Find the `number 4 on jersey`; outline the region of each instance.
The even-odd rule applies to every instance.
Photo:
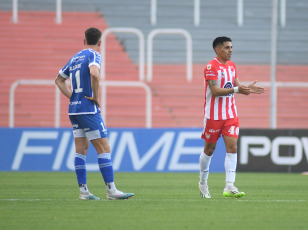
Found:
[[[230,126],[232,127],[228,130],[228,134],[229,133],[232,135],[236,135],[234,134],[238,135],[239,133],[239,127],[234,126]]]

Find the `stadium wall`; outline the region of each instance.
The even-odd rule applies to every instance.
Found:
[[[200,137],[202,130],[189,128],[185,129],[169,129],[121,128],[109,129],[109,139],[112,152],[112,160],[115,171],[124,172],[199,172],[199,156],[203,149],[203,141]],[[74,158],[75,150],[71,128],[0,128],[2,150],[0,154],[0,171],[74,171]],[[307,130],[290,130],[242,129],[239,139],[238,152],[238,171],[283,172],[299,172],[308,171],[308,139]],[[210,167],[210,172],[224,172],[224,158],[226,152],[222,138],[220,138]],[[94,149],[90,144],[87,160],[87,170],[92,171],[98,171],[96,154]]]

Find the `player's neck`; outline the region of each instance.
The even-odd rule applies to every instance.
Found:
[[[85,45],[85,49],[91,49],[95,51],[99,52],[99,47],[96,45]]]
[[[222,59],[223,58],[216,56],[218,57],[216,57],[219,62],[224,65],[226,65],[228,60]]]

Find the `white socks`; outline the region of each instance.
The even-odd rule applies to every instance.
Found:
[[[200,165],[200,184],[203,185],[207,185],[207,182],[209,174],[209,168],[211,160],[211,156],[206,155],[203,151],[200,155],[199,163]]]
[[[226,153],[225,161],[226,181],[226,186],[233,186],[233,185],[235,181],[236,174],[237,160],[237,153]],[[209,168],[212,156],[209,156],[202,152],[200,155],[199,163],[200,165],[200,184],[203,185],[207,185],[207,182],[209,174]]]
[[[109,182],[111,183],[106,183],[106,187],[107,191],[114,190],[116,189],[115,183],[113,182]]]
[[[80,193],[86,194],[84,193],[90,193],[88,189],[86,184],[80,184],[79,189],[80,189]]]
[[[235,181],[236,174],[237,158],[237,153],[227,153],[225,158],[225,162],[226,180],[226,185],[234,186],[233,185],[233,184]]]

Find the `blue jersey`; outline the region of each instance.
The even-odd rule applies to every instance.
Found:
[[[67,64],[59,71],[59,74],[66,79],[70,78],[71,82],[71,89],[72,95],[70,99],[69,108],[69,115],[90,114],[95,114],[100,112],[98,106],[92,101],[85,98],[84,96],[93,97],[93,94],[91,86],[90,66],[95,65],[100,68],[101,58],[99,53],[91,49],[86,49],[81,51],[71,58]]]

